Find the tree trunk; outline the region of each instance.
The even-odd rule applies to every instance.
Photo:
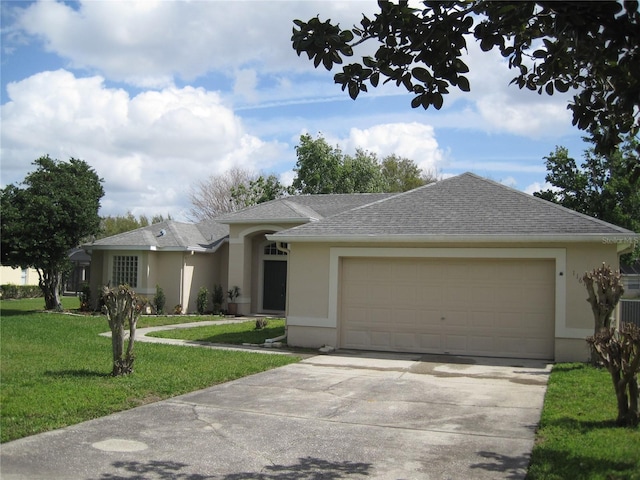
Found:
[[[634,377],[630,380],[628,389],[629,391],[629,426],[637,426],[640,422],[640,413],[638,409],[638,403],[639,397],[638,384],[637,377]]]
[[[617,369],[610,368],[610,372],[612,377],[617,400],[618,415],[616,423],[621,426],[625,426],[629,415],[629,397],[627,393],[627,383],[619,370]]]
[[[138,303],[138,299],[134,291],[126,286],[121,286],[116,290],[105,288],[103,296],[105,306],[104,308],[112,333],[112,347],[113,361],[112,376],[126,375],[132,373],[135,357],[133,353],[137,319],[141,312]],[[130,333],[127,348],[125,354],[124,347],[124,343],[126,334],[124,326],[128,323]]]
[[[39,277],[39,286],[43,293],[45,301],[45,310],[61,310],[60,291],[60,287],[62,279],[62,274],[52,269],[44,270],[37,269]]]

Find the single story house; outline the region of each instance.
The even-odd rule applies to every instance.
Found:
[[[103,239],[84,247],[92,252],[92,284],[96,290],[101,283],[128,283],[144,294],[153,295],[157,283],[166,291],[168,307],[174,301],[193,311],[198,288],[219,283],[225,288],[240,286],[239,312],[286,314],[289,345],[316,348],[325,345],[349,349],[549,359],[559,361],[583,361],[589,356],[585,338],[593,332],[593,318],[580,277],[604,262],[618,269],[619,255],[629,250],[639,236],[633,232],[562,207],[470,173],[466,173],[399,194],[312,195],[281,198],[195,225],[170,221]]]

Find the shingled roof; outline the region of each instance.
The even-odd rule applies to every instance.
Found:
[[[212,221],[208,221],[196,224],[184,223],[170,220],[97,240],[90,244],[84,245],[84,249],[112,249],[185,251],[189,250],[198,251],[214,250],[228,235],[228,226]]]
[[[304,195],[285,197],[252,206],[236,212],[220,216],[217,220],[221,223],[231,224],[236,223],[262,223],[266,221],[284,223],[312,222],[368,204],[395,195],[390,193],[364,193],[360,194],[332,194]]]
[[[269,235],[269,239],[284,241],[315,241],[394,240],[476,240],[483,238],[493,241],[511,238],[548,239],[555,237],[603,237],[615,235],[630,235],[635,238],[636,234],[628,230],[576,212],[471,173],[461,175],[378,200],[320,220]]]

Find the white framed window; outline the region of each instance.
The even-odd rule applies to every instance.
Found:
[[[287,255],[286,251],[280,250],[277,247],[277,246],[275,242],[271,243],[268,243],[268,244],[264,246],[263,253],[265,255],[273,255],[280,256]],[[283,245],[286,247],[286,244]]]
[[[112,282],[114,286],[125,285],[125,284],[133,288],[137,288],[138,268],[138,256],[122,256],[118,255],[113,257]]]

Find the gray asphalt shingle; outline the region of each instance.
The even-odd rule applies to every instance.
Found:
[[[185,223],[169,220],[145,227],[97,240],[84,247],[130,247],[135,248],[152,247],[162,249],[184,249],[197,247],[207,249],[213,247],[228,235],[228,226],[212,221],[203,222],[198,224]]]
[[[334,237],[373,236],[377,235],[392,236],[434,236],[519,235],[536,234],[540,235],[619,234],[634,233],[627,230],[587,216],[470,173],[460,175],[399,194],[311,223],[280,232],[273,236],[300,237],[316,237],[329,236]]]

